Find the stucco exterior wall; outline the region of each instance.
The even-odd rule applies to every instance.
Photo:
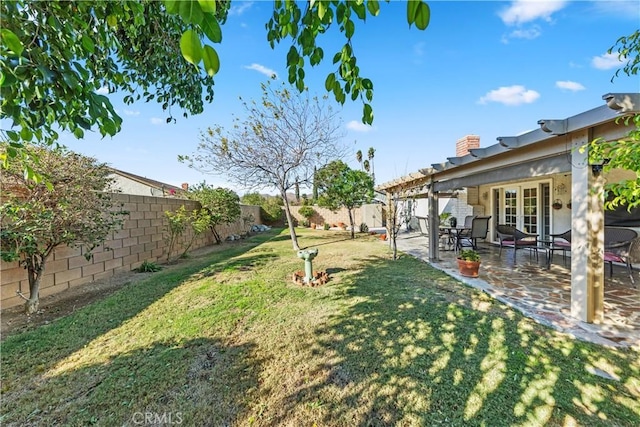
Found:
[[[165,239],[167,235],[164,231],[167,223],[164,212],[176,210],[183,205],[190,210],[201,207],[198,202],[188,200],[121,194],[114,194],[114,200],[123,203],[123,207],[129,214],[121,229],[112,232],[104,244],[93,251],[93,258],[87,262],[85,255],[87,248],[62,246],[57,248],[47,262],[40,290],[41,297],[57,293],[72,287],[79,286],[137,268],[145,261],[161,263],[166,261],[168,244]],[[15,291],[21,291],[25,296],[30,295],[26,271],[15,262],[0,262],[1,307],[6,308],[24,303]],[[252,215],[256,224],[260,222],[260,206],[241,205],[241,218],[234,223],[217,227],[222,240],[232,234],[240,234],[247,231],[242,217]],[[212,233],[207,232],[199,236],[192,245],[191,250],[215,243]],[[178,243],[172,252],[171,257],[181,254],[191,235],[189,230]]]

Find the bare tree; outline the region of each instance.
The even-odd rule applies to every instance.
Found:
[[[283,199],[285,212],[294,249],[298,251],[299,247],[286,192],[295,186],[297,177],[300,183],[312,183],[315,166],[322,166],[330,161],[343,156],[344,148],[339,142],[343,135],[338,114],[328,104],[327,97],[319,98],[310,96],[307,90],[299,93],[284,86],[279,89],[271,88],[271,82],[262,84],[263,95],[261,102],[242,102],[246,112],[246,119],[235,118],[233,127],[227,130],[218,126],[209,129],[201,135],[201,141],[194,156],[179,156],[180,160],[203,172],[224,176],[231,181],[247,189],[275,188]]]

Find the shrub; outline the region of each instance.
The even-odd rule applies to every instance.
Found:
[[[133,270],[140,273],[151,272],[155,272],[159,271],[163,268],[154,262],[145,261],[137,268]]]
[[[323,225],[324,230],[329,230],[330,228],[330,224],[328,223],[324,223],[324,227]]]
[[[312,206],[306,205],[304,205],[298,209],[298,213],[308,220],[315,214],[315,211]]]
[[[365,223],[361,223],[359,227],[359,231],[362,233],[365,233],[369,231],[369,228],[367,224]]]

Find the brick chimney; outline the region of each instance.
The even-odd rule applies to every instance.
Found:
[[[469,149],[478,148],[480,147],[480,137],[477,135],[468,135],[456,141],[456,157],[461,157],[465,155],[469,154]]]
[[[187,183],[182,183],[181,186],[182,189],[186,191],[188,190],[189,186],[189,184]]]

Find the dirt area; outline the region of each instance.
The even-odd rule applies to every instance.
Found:
[[[38,313],[28,316],[24,313],[24,305],[20,305],[2,310],[0,315],[1,331],[1,340],[11,335],[31,329],[68,315],[80,309],[113,293],[127,284],[143,280],[153,273],[138,273],[134,271],[119,273],[109,278],[100,280],[81,286],[68,289],[59,293],[41,298]],[[180,267],[187,263],[207,255],[212,252],[222,250],[229,245],[238,244],[234,242],[225,242],[220,245],[209,246],[195,250],[189,253],[189,258],[169,264],[158,264],[163,267],[163,271]]]

